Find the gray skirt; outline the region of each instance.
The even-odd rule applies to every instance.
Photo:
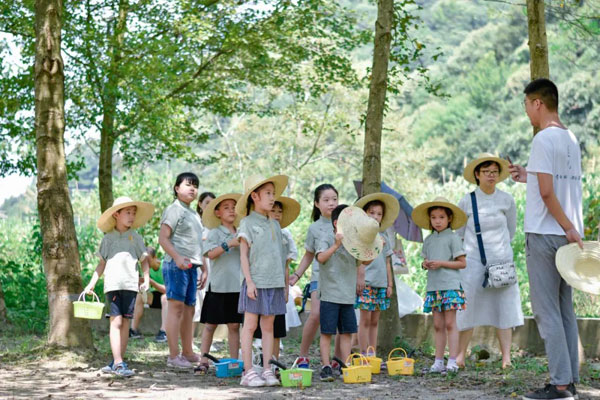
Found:
[[[246,281],[244,280],[241,287],[238,305],[238,313],[244,314],[243,313],[247,312],[259,315],[278,315],[286,313],[286,306],[284,288],[279,288],[257,289],[258,295],[256,300],[250,299],[247,295],[247,290]]]

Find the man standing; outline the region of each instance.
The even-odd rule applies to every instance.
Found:
[[[582,213],[581,151],[577,139],[561,122],[558,115],[558,91],[556,85],[548,79],[537,79],[528,84],[524,91],[525,95],[524,103],[526,112],[532,125],[540,129],[533,139],[527,168],[511,164],[510,169],[513,181],[527,183],[524,229],[526,236],[526,255],[530,286],[531,304],[540,335],[544,340],[551,382],[543,388],[527,394],[522,399],[573,399],[576,394],[575,383],[579,382],[578,337],[577,322],[572,303],[572,289],[561,277],[555,265],[555,256],[559,247],[575,241],[582,247],[583,220]]]

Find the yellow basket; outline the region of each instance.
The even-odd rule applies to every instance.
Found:
[[[408,358],[407,354],[405,350],[401,348],[396,348],[391,350],[388,356],[387,367],[389,375],[414,375],[414,359]],[[392,354],[400,349],[404,353],[404,357],[392,357]]]
[[[364,355],[356,353],[352,353],[354,354],[350,354],[346,360],[346,364],[349,365],[352,359],[356,356],[358,356],[360,361],[360,365],[351,365],[345,368],[342,368],[343,379],[344,383],[370,383],[372,376],[372,369]]]
[[[78,300],[73,302],[74,310],[74,315],[76,318],[93,319],[101,319],[104,307],[104,304],[100,302],[98,297],[93,291],[92,293],[95,300],[96,301],[88,302],[85,301],[85,292],[82,292],[79,297]]]
[[[379,374],[381,369],[381,364],[383,360],[381,358],[374,356],[376,355],[370,356],[365,356],[365,357],[371,367],[373,375],[374,374]],[[352,365],[356,366],[357,365],[361,365],[361,359],[358,357],[353,357],[352,360]],[[369,350],[373,348],[373,354],[375,354],[375,350],[373,346],[369,346],[367,349],[367,354],[369,354]]]

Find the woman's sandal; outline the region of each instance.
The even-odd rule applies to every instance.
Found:
[[[206,375],[208,371],[209,367],[209,364],[207,363],[201,363],[195,367],[194,370],[194,375]]]

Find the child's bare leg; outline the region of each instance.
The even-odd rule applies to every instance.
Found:
[[[182,348],[182,355],[189,357],[194,355],[192,344],[193,338],[193,319],[195,311],[195,306],[191,306],[185,305],[183,309],[183,313],[181,323],[181,327],[180,331]]]
[[[369,343],[370,333],[370,321],[372,312],[366,310],[360,309],[360,318],[358,332],[358,339],[360,351],[363,353],[366,353]]]
[[[260,325],[262,333],[262,345],[263,361],[263,365],[265,369],[269,368],[269,363],[271,359],[273,352],[273,348],[274,336],[273,327],[275,315],[261,315],[260,321]]]
[[[434,334],[435,342],[435,358],[439,360],[444,358],[444,354],[446,345],[446,331],[444,313],[442,312],[433,311]]]
[[[381,312],[378,310],[371,312],[371,317],[369,323],[369,337],[368,346],[372,346],[375,352],[377,351],[378,324],[380,317]],[[362,315],[361,318],[362,321]],[[362,347],[361,350],[362,352]]]
[[[258,315],[253,313],[245,312],[244,319],[244,323],[242,329],[241,341],[242,353],[242,357],[244,364],[244,370],[249,371],[252,367],[252,345],[253,335],[257,327]],[[264,331],[263,336],[264,338]],[[264,349],[264,343],[263,346]]]
[[[339,358],[342,358],[342,354],[339,336],[339,334],[336,334],[334,340],[334,355]]]
[[[184,308],[185,306],[183,302],[177,300],[169,299],[168,302],[168,308],[166,329],[169,351],[169,356],[172,360],[179,355],[179,335]]]
[[[132,320],[131,326],[133,330],[137,330],[142,317],[144,312],[143,301],[142,297],[139,293],[136,297],[136,301],[134,311],[133,322]],[[148,292],[148,300],[150,304],[152,299],[152,294]]]
[[[130,320],[126,318],[123,318],[122,321],[120,333],[121,337],[121,354],[123,358],[125,356],[128,343],[129,335]]]
[[[316,334],[320,324],[320,301],[318,291],[313,291],[311,294],[311,308],[309,316],[304,326],[302,335],[302,339],[300,349],[300,357],[307,357],[308,355],[310,346],[314,340]]]
[[[201,354],[209,353],[211,344],[212,344],[213,338],[214,333],[218,325],[214,324],[210,324],[206,323],[203,330],[202,335],[201,350]],[[201,362],[204,363],[208,363],[208,359],[202,355]]]
[[[278,360],[279,359],[280,347],[280,338],[274,338],[273,343],[273,354],[274,358]]]
[[[327,334],[321,333],[320,338],[320,348],[321,362],[323,366],[329,366],[330,364],[330,355],[331,335]]]
[[[240,323],[227,323],[228,331],[228,342],[230,358],[235,358],[236,360],[239,356],[240,340]],[[204,344],[204,338],[203,341]]]
[[[447,310],[443,312],[444,316],[445,328],[448,338],[449,358],[456,359],[459,351],[459,335],[456,323],[456,310]]]
[[[123,323],[123,316],[110,316],[110,324],[109,337],[110,345],[113,357],[114,365],[123,362],[122,341],[122,334],[121,334]],[[128,331],[127,333],[127,340],[128,338]]]
[[[338,356],[340,359],[345,361],[347,359],[351,352],[352,342],[352,334],[339,334],[335,336],[339,345],[340,349],[340,353]]]
[[[160,329],[164,332],[166,332],[166,323],[168,316],[168,303],[167,298],[165,294],[161,294],[161,325]]]

